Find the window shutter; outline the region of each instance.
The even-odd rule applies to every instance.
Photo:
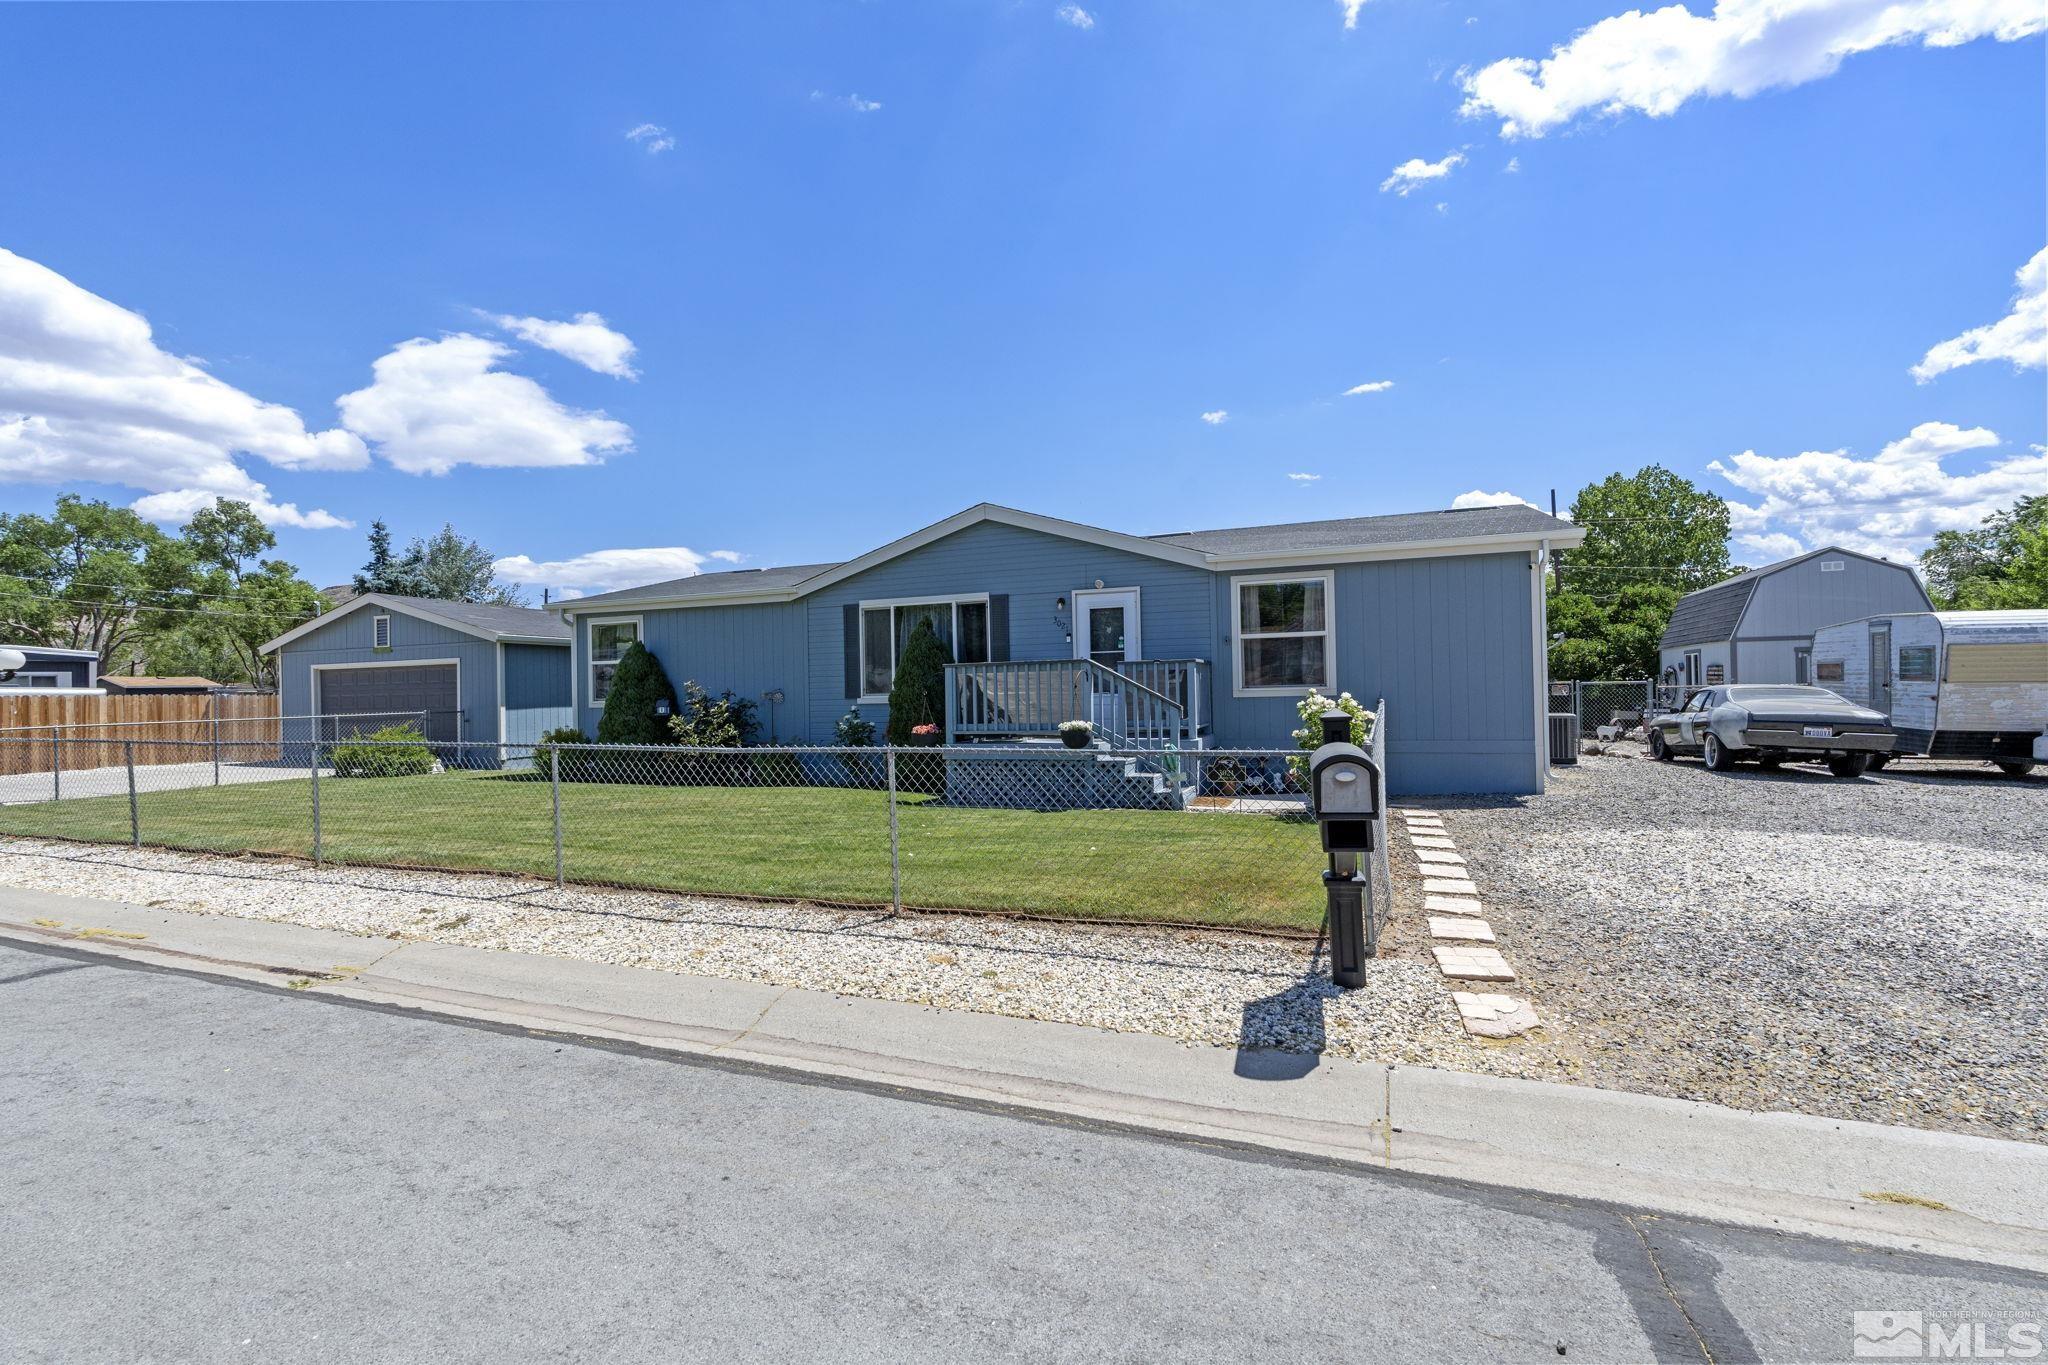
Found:
[[[862,693],[861,646],[861,621],[859,603],[848,603],[843,606],[844,660],[844,679],[845,695],[850,699],[857,699]]]
[[[988,602],[988,657],[991,662],[1005,662],[1010,660],[1009,619],[1009,600],[1007,594],[990,594]]]

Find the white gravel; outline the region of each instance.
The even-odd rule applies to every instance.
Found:
[[[1521,1069],[1514,1058],[1467,1039],[1446,986],[1433,968],[1413,959],[1372,962],[1365,989],[1339,993],[1310,942],[1239,934],[1047,924],[983,917],[838,911],[661,894],[569,889],[486,875],[351,868],[316,868],[291,862],[0,838],[0,883],[199,913],[284,922],[384,938],[425,940],[558,956],[1159,1035],[1192,1043],[1328,1052],[1335,1056],[1495,1071]]]
[[[2048,776],[2011,780],[1986,767],[1906,763],[1848,782],[1811,767],[1710,774],[1697,762],[1660,763],[1620,753],[1557,769],[1543,798],[1432,801],[1465,855],[1526,995],[1566,1029],[1554,1045],[1562,1074],[1601,1085],[1724,1102],[2048,1142]]]

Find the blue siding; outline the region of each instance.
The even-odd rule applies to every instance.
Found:
[[[809,710],[802,624],[802,602],[679,609],[607,612],[576,620],[575,681],[580,728],[594,735],[603,708],[591,704],[588,666],[589,620],[641,615],[644,644],[659,661],[679,694],[691,679],[715,695],[728,690],[758,702],[762,741],[802,742],[811,738],[802,727]],[[774,709],[772,736],[770,708],[762,696],[779,688],[787,700]]]
[[[570,725],[574,714],[570,701],[570,649],[566,646],[508,643],[503,646],[506,744],[531,744],[548,731]]]
[[[1215,658],[1213,606],[1210,571],[995,522],[985,522],[964,529],[801,600],[808,617],[811,734],[824,743],[852,699],[845,694],[843,605],[868,600],[990,592],[1009,594],[1010,658],[1019,660],[1071,658],[1073,650],[1064,626],[1055,619],[1055,599],[1067,597],[1066,624],[1071,626],[1073,593],[1101,581],[1106,588],[1139,588],[1143,654],[1153,658]],[[860,708],[878,727],[886,721],[886,706]]]
[[[837,718],[852,704],[845,686],[844,606],[866,600],[996,593],[1008,596],[1011,659],[1069,658],[1073,594],[1096,585],[1139,589],[1143,653],[1152,658],[1210,659],[1212,743],[1227,747],[1289,747],[1297,720],[1292,697],[1235,697],[1230,575],[993,522],[968,528],[793,603],[616,612],[642,616],[644,639],[680,690],[685,679],[759,700],[772,687],[787,693],[775,730],[782,742],[830,743]],[[1395,793],[1534,792],[1544,776],[1535,718],[1531,556],[1515,552],[1336,565],[1336,687],[1369,702],[1384,695],[1392,708],[1390,766]],[[575,666],[581,728],[594,731],[599,714],[588,699],[588,622],[579,617]],[[1332,567],[1311,564],[1237,575],[1259,576]],[[887,720],[885,706],[860,708],[878,726]]]
[[[311,715],[317,710],[312,670],[315,665],[356,665],[449,659],[458,661],[459,739],[494,742],[498,739],[496,648],[495,643],[391,610],[391,649],[378,651],[372,648],[372,608],[364,608],[341,618],[280,648],[278,668],[282,715],[289,717]]]

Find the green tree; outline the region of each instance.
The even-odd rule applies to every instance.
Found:
[[[493,566],[493,555],[475,541],[462,536],[448,523],[425,542],[415,538],[398,566],[399,577],[412,584],[411,595],[450,601],[512,606],[525,605],[526,598],[521,585],[499,581]]]
[[[136,611],[146,635],[153,671],[164,672],[170,656],[213,661],[205,675],[220,681],[247,681],[260,686],[275,686],[274,659],[261,653],[261,644],[316,615],[326,605],[315,587],[299,577],[292,563],[262,557],[276,546],[275,536],[246,502],[220,498],[212,507],[199,510],[183,528],[175,546],[162,557],[161,582],[150,587]]]
[[[137,607],[184,586],[185,566],[169,536],[131,510],[64,493],[48,517],[32,513],[0,515],[0,635],[26,643],[98,651],[104,671],[117,671],[125,665],[130,647],[146,632]]]
[[[414,590],[418,585],[403,577],[399,560],[393,555],[391,536],[387,525],[381,518],[372,521],[368,536],[370,558],[353,577],[351,586],[357,594],[378,593],[415,596],[422,595]]]
[[[1722,581],[1733,573],[1728,550],[1730,516],[1724,500],[1659,465],[1650,465],[1632,475],[1616,473],[1581,490],[1570,507],[1570,518],[1588,531],[1584,544],[1560,556],[1561,587],[1599,597],[1611,596],[1632,583],[1653,583],[1672,588],[1681,594]]]
[[[1660,641],[1680,594],[1674,589],[1657,583],[1632,583],[1603,599],[1588,593],[1567,590],[1550,595],[1548,607],[1550,676],[1557,680],[1642,678],[1654,676],[1658,670]]]
[[[887,738],[891,746],[911,744],[912,727],[925,724],[944,725],[944,669],[953,659],[928,618],[918,620],[898,659],[889,698]]]
[[[672,734],[667,717],[656,715],[658,703],[666,701],[671,715],[676,711],[676,692],[658,660],[637,641],[628,647],[616,664],[608,689],[596,736],[598,743],[654,745],[671,743]]]
[[[2048,608],[2048,494],[2021,497],[2012,508],[1990,514],[1976,531],[1941,531],[1921,557],[1922,572],[1934,602],[1942,608],[1970,610]]]

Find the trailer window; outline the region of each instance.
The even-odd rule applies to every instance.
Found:
[[[1839,682],[1844,681],[1845,664],[1841,661],[1821,661],[1814,664],[1816,681],[1820,683]]]
[[[1897,678],[1902,681],[1930,682],[1935,680],[1935,650],[1933,646],[1906,646],[1898,650]]]

